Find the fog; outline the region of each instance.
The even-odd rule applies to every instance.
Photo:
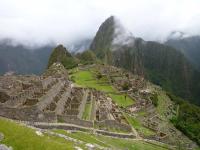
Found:
[[[21,44],[32,47],[37,46],[41,46],[50,43],[56,43],[54,44],[63,43],[64,45],[68,45],[85,38],[90,38],[94,37],[101,23],[111,15],[116,16],[127,29],[136,37],[141,37],[146,40],[151,40],[162,41],[166,39],[170,32],[175,31],[181,31],[191,35],[200,35],[200,0],[169,0],[165,1],[161,0],[97,0],[0,0],[0,39],[13,39],[13,44]]]

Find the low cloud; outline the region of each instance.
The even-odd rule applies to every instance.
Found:
[[[84,38],[91,38],[94,36],[100,25],[105,19],[111,15],[115,15],[120,19],[122,24],[137,37],[141,37],[147,40],[155,40],[162,41],[166,39],[170,32],[176,30],[185,32],[192,35],[200,35],[200,8],[199,10],[200,0],[170,0],[166,1],[158,0],[116,0],[55,0],[0,0],[0,39],[10,38],[14,39],[15,43],[18,43],[30,46],[38,46],[50,43],[56,43],[54,44],[62,43],[66,45],[69,45]]]

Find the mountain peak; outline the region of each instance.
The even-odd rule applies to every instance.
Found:
[[[127,30],[116,17],[112,16],[111,16],[105,20],[100,26],[98,31],[92,43],[91,44],[90,49],[94,51],[97,55],[97,57],[102,58],[104,58],[105,54],[109,51],[111,50],[115,50],[117,47],[126,46],[132,46],[134,43],[135,38],[133,37],[132,33]]]

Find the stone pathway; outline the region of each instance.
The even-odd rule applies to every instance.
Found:
[[[60,91],[64,85],[63,81],[60,81],[54,85],[47,93],[47,94],[42,96],[37,104],[38,109],[40,110],[44,110],[54,99],[54,98]]]

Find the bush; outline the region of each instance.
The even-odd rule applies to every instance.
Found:
[[[154,106],[157,107],[158,103],[158,98],[157,94],[153,94],[150,98]]]
[[[126,82],[122,85],[122,89],[124,90],[128,90],[130,85],[128,84],[130,83]]]
[[[174,94],[168,93],[167,94],[173,102],[174,101],[178,106],[179,104],[179,111],[177,117],[171,119],[171,121],[174,125],[176,128],[180,130],[192,140],[196,142],[197,142],[198,145],[200,145],[200,107],[199,107],[195,105],[191,104],[183,99],[173,95]]]
[[[101,79],[103,77],[101,73],[99,72],[97,75],[97,79]]]

